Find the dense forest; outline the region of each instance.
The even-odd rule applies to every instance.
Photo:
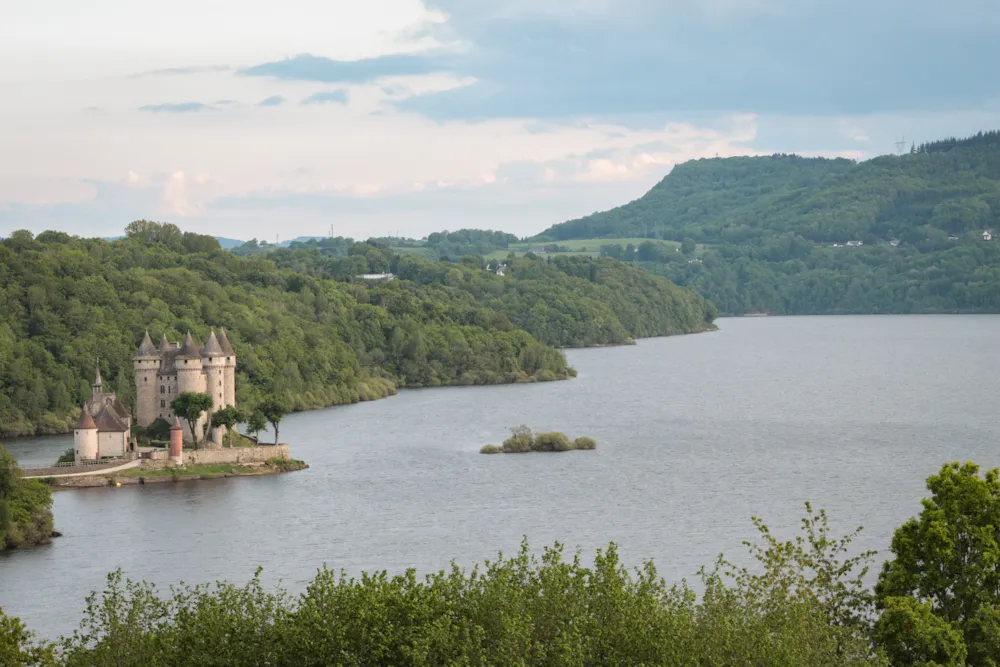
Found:
[[[511,256],[504,263],[504,276],[495,275],[499,261],[488,262],[477,256],[466,256],[456,263],[425,260],[411,254],[400,255],[374,241],[352,245],[347,256],[325,256],[317,249],[279,249],[266,256],[277,265],[305,275],[347,280],[358,274],[393,272],[399,279],[398,288],[414,299],[460,310],[485,308],[504,317],[540,341],[559,348],[628,343],[635,338],[700,332],[710,328],[717,314],[714,306],[693,292],[617,261],[580,257],[540,258],[530,253],[518,258]]]
[[[981,475],[977,465],[950,463],[926,480],[930,493],[918,515],[897,528],[874,588],[865,585],[875,552],[852,553],[857,531],[840,537],[832,533],[826,514],[807,505],[799,533],[783,540],[757,517],[758,540],[747,542],[752,566],[740,567],[723,558],[700,572],[699,592],[683,581],[668,585],[650,560],[633,569],[622,563],[615,543],[598,551],[589,567],[578,553],[570,557],[559,543],[534,556],[525,540],[519,552],[465,571],[457,565],[419,578],[413,569],[393,576],[383,570],[354,578],[323,567],[300,595],[264,588],[258,572],[246,585],[219,582],[214,586],[174,586],[166,593],[147,583],[126,580],[120,570],[110,574],[105,589],[88,597],[78,630],[56,642],[38,641],[19,620],[0,613],[0,665],[47,666],[252,665],[335,666],[542,665],[584,667],[612,665],[682,666],[881,667],[994,667],[1000,652],[1000,549],[994,537],[1000,526],[1000,484],[997,469]]]
[[[7,550],[33,546],[48,543],[53,533],[52,499],[50,489],[40,481],[31,479],[23,479],[23,472],[12,455],[0,445],[0,552]],[[1,659],[0,664],[8,664]]]
[[[58,232],[16,232],[0,243],[0,308],[7,315],[0,324],[0,436],[69,431],[89,387],[98,358],[106,384],[129,405],[134,397],[132,360],[144,330],[179,341],[188,330],[203,341],[211,327],[225,327],[238,356],[237,402],[250,409],[267,396],[277,396],[298,410],[384,397],[398,388],[563,379],[575,373],[555,346],[624,343],[634,337],[700,331],[710,327],[715,311],[698,296],[638,270],[609,260],[564,264],[522,257],[504,277],[485,270],[480,265],[433,262],[396,254],[377,243],[352,244],[344,257],[325,257],[317,250],[282,250],[243,258],[222,250],[212,237],[181,233],[174,225],[135,221],[121,240],[82,239]],[[353,272],[398,272],[401,279],[372,283],[354,280]]]
[[[535,239],[540,242],[601,237],[643,237],[651,240],[645,251],[609,248],[605,254],[643,263],[643,267],[696,290],[729,315],[758,310],[779,313],[837,313],[1000,312],[1000,252],[992,235],[1000,232],[1000,132],[988,132],[964,139],[950,139],[912,147],[909,154],[883,156],[864,162],[783,155],[698,160],[679,165],[646,195],[624,206],[553,226]],[[655,239],[683,242],[683,252],[655,245]]]

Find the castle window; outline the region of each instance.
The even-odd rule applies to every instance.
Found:
[[[167,393],[170,394],[171,392],[171,387],[168,386],[167,389]]]
[[[161,394],[165,393],[165,386],[161,384],[160,389]]]
[[[161,408],[165,408],[166,402],[165,404],[165,400],[161,400]]]
[[[220,379],[218,383],[220,387],[221,385],[222,387],[222,382]]]

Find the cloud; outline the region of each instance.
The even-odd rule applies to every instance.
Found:
[[[459,40],[469,48],[466,56],[454,62],[453,74],[477,80],[467,87],[413,97],[396,103],[399,109],[421,113],[440,121],[512,117],[525,118],[604,117],[617,114],[740,112],[818,115],[941,110],[982,106],[998,99],[992,62],[1000,62],[1000,42],[993,37],[1000,28],[1000,13],[986,0],[955,0],[944,5],[933,0],[844,1],[836,3],[814,0],[715,0],[706,3],[694,0],[579,0],[538,9],[538,4],[519,0],[498,5],[480,0],[433,0],[430,5],[448,15],[447,23],[434,29],[439,39]]]
[[[322,104],[330,103],[345,104],[348,102],[348,92],[345,90],[336,90],[334,91],[326,91],[316,93],[302,100],[301,105]]]
[[[259,65],[240,70],[237,74],[254,77],[269,77],[280,80],[293,81],[308,81],[328,83],[367,83],[382,78],[394,76],[417,76],[451,70],[452,61],[444,57],[427,54],[395,54],[349,61],[338,60],[307,54],[303,54],[291,58]]]
[[[213,66],[175,67],[144,71],[133,75],[134,77],[157,76],[170,76],[231,71],[235,69],[231,66],[223,65],[216,65]]]
[[[273,95],[257,103],[257,106],[262,107],[269,107],[280,106],[286,102],[286,98],[281,95]]]
[[[211,110],[215,110],[215,107],[197,102],[186,102],[184,103],[165,103],[153,105],[146,105],[139,108],[140,111],[155,112],[182,113],[191,113]]]

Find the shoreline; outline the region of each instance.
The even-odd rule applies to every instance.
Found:
[[[385,399],[395,395],[404,390],[447,388],[452,387],[464,388],[482,386],[494,386],[556,382],[575,379],[575,372],[563,377],[558,377],[551,379],[540,379],[537,375],[511,381],[492,384],[465,384],[457,383],[433,385],[396,385],[392,392],[376,398],[364,399],[349,403],[338,403],[306,410],[289,412],[288,415],[327,409],[334,407],[352,405]],[[555,347],[558,351],[596,349],[633,346],[639,341],[660,338],[666,338],[715,332],[720,329],[713,323],[712,325],[701,330],[684,333],[659,336],[650,336],[635,338],[623,343],[607,343],[595,344],[573,347]],[[0,441],[26,438],[67,436],[73,434],[73,429],[60,432],[45,432],[0,438]]]
[[[140,468],[132,468],[124,473],[105,475],[98,474],[74,477],[41,477],[37,479],[54,491],[65,491],[77,489],[112,488],[127,486],[213,480],[235,477],[248,477],[274,475],[297,471],[309,468],[308,464],[295,460],[287,460],[281,463],[250,463],[182,466],[171,468],[144,470]]]

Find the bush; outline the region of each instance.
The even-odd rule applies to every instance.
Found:
[[[565,434],[558,432],[548,432],[546,433],[539,433],[535,437],[532,450],[540,452],[558,452],[569,451],[574,448],[573,444]]]
[[[55,463],[59,464],[66,463],[71,463],[75,462],[75,451],[73,448],[69,448],[62,453]]]
[[[592,450],[596,449],[596,441],[592,438],[584,436],[577,438],[574,442],[575,449],[580,450]]]
[[[682,581],[671,587],[648,561],[634,569],[621,562],[615,543],[597,552],[591,565],[557,544],[535,556],[524,542],[519,552],[468,571],[456,567],[420,578],[411,570],[395,576],[383,571],[352,578],[323,567],[300,596],[263,588],[259,573],[245,586],[226,583],[192,588],[182,585],[163,595],[149,583],[126,581],[119,570],[108,577],[106,590],[89,596],[79,630],[60,645],[62,665],[456,665],[757,665],[855,667],[886,667],[887,663],[871,653],[865,621],[837,620],[835,611],[859,601],[853,578],[862,563],[842,560],[842,542],[827,533],[824,517],[808,516],[802,541],[777,542],[761,523],[762,544],[750,544],[760,575],[736,569],[721,561],[715,571],[702,571],[704,594],[699,596]],[[33,647],[31,642],[19,641],[19,650]]]
[[[502,451],[506,453],[524,453],[532,451],[533,447],[533,438],[531,430],[526,426],[522,425],[517,427],[512,428],[512,436],[505,440],[502,447]]]
[[[498,454],[503,452],[502,448],[496,445],[489,444],[484,446],[480,450],[480,454]]]

